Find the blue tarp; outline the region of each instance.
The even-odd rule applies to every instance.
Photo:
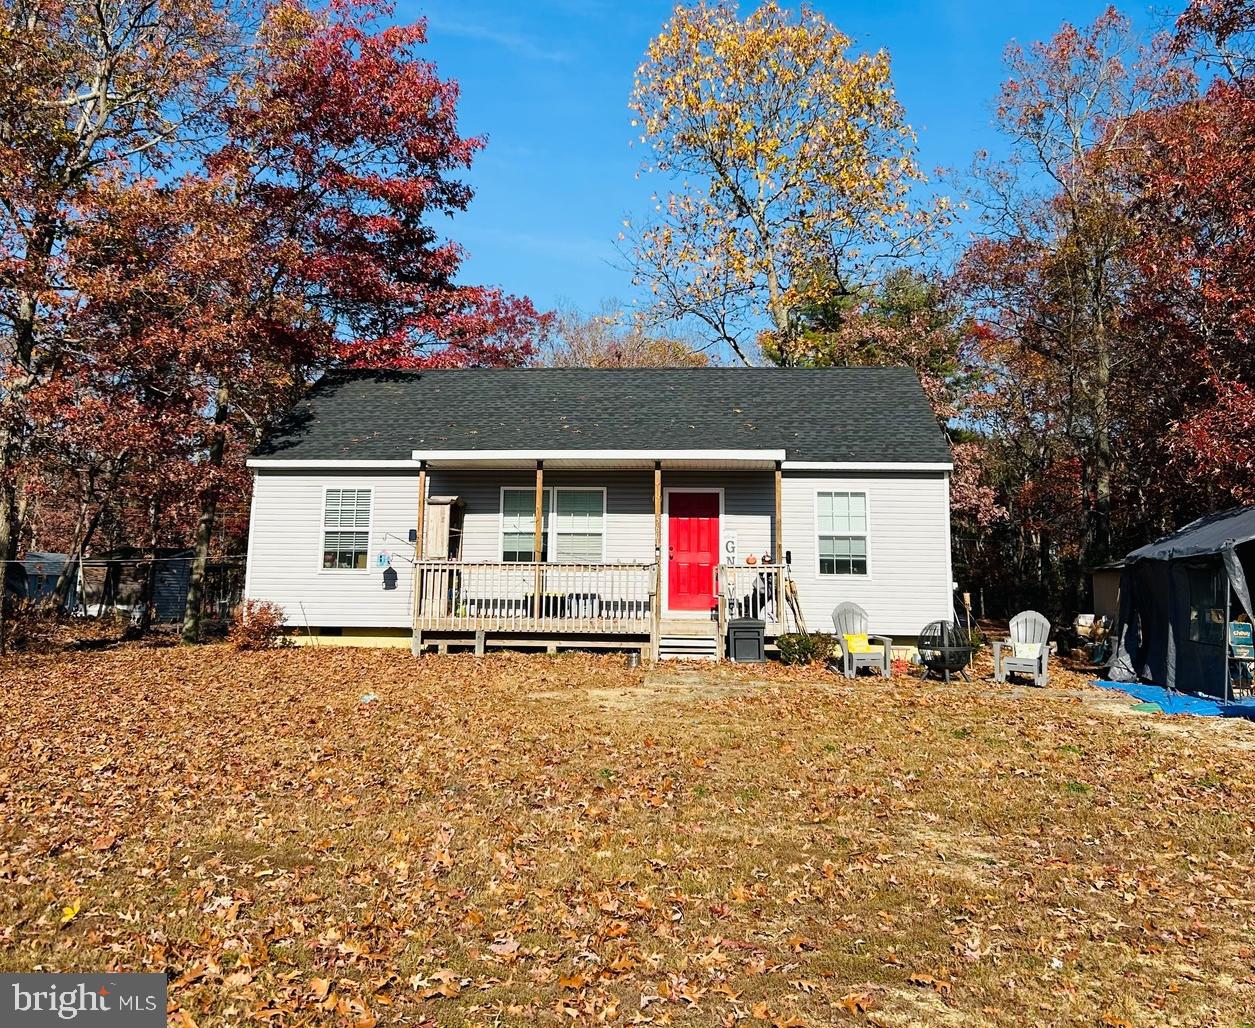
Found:
[[[1255,720],[1255,699],[1250,699],[1225,703],[1215,699],[1171,691],[1161,687],[1147,684],[1104,681],[1100,680],[1092,683],[1100,687],[1121,691],[1142,701],[1156,704],[1166,714],[1189,714],[1199,716],[1239,717]]]

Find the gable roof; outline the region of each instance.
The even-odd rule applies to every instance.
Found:
[[[337,372],[323,377],[255,453],[255,460],[344,461],[409,460],[416,451],[581,451],[776,450],[789,461],[817,462],[950,464],[949,447],[915,374],[907,368],[842,367],[822,369],[748,368],[588,369],[547,368]]]

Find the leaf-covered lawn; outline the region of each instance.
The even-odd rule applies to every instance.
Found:
[[[752,1023],[1231,1025],[1255,1017],[1255,725],[1132,715],[1109,694],[843,679],[780,668],[625,670],[621,657],[433,657],[325,648],[248,655],[206,646],[10,659],[0,671],[0,965],[4,969],[163,970],[171,977],[172,1024]]]

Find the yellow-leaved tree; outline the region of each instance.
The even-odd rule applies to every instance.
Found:
[[[915,138],[893,93],[888,53],[851,54],[851,40],[809,6],[793,14],[770,0],[743,19],[731,1],[678,7],[648,49],[630,99],[641,141],[652,150],[644,170],[667,181],[654,195],[654,218],[638,227],[628,223],[628,251],[636,283],[653,290],[653,318],[700,323],[703,332],[747,363],[753,359],[755,336],[769,332],[773,359],[787,364],[798,360],[791,345],[801,328],[801,312],[853,292],[873,278],[885,260],[913,252],[947,210],[944,200],[918,205],[912,193],[924,179],[915,161]]]

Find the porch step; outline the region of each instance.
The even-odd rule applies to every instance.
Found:
[[[664,620],[659,628],[659,660],[708,660],[713,661],[718,659],[718,626],[715,622],[693,619]]]
[[[688,636],[661,636],[659,644],[659,660],[706,660],[713,661],[717,659],[717,644],[715,639],[705,639]]]
[[[710,619],[688,618],[663,618],[660,624],[660,635],[664,637],[671,637],[706,638],[713,639],[717,638],[718,630],[718,623]]]

